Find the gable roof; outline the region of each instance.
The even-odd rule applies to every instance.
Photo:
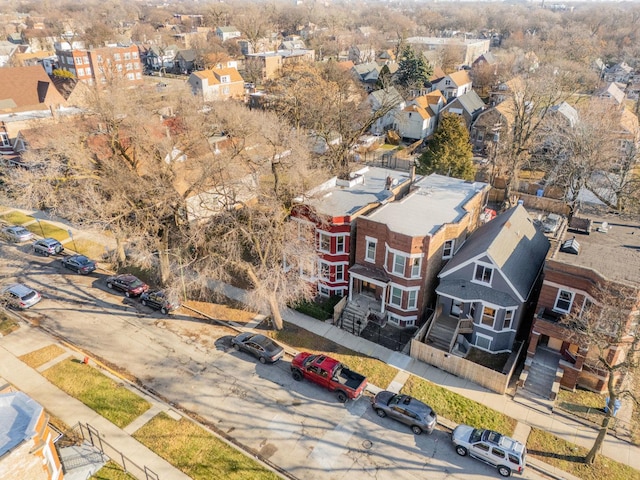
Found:
[[[523,300],[527,299],[545,259],[550,243],[543,233],[536,228],[528,213],[522,205],[516,205],[474,231],[439,274],[440,278],[446,277],[460,268],[471,263],[475,259],[486,255],[503,274]]]
[[[0,68],[0,112],[22,112],[32,110],[46,110],[53,106],[65,105],[65,99],[58,91],[41,64],[33,66]]]
[[[374,101],[376,106],[391,105],[397,105],[403,103],[404,99],[394,86],[392,86],[385,89],[380,89],[373,92],[370,95]]]
[[[441,67],[437,66],[436,66],[434,67],[433,68],[433,72],[429,80],[431,83],[435,83],[446,76],[445,72],[443,71]]]
[[[557,105],[552,106],[549,110],[553,113],[557,113],[562,115],[566,118],[568,122],[570,127],[574,127],[577,123],[579,119],[579,115],[576,109],[565,101]]]
[[[221,84],[221,78],[224,76],[230,76],[230,83],[239,82],[243,82],[243,79],[237,70],[237,69],[230,67],[226,68],[216,68],[209,70],[197,71],[192,74],[199,78],[208,80],[209,85]]]
[[[473,63],[479,62],[481,59],[485,61],[488,65],[493,65],[499,62],[498,61],[494,54],[490,52],[485,52],[485,53],[480,55]]]
[[[460,86],[472,83],[471,78],[467,70],[459,70],[459,71],[452,73],[448,75],[449,79],[457,86]]]
[[[480,110],[484,109],[486,105],[474,90],[470,90],[470,91],[462,95],[457,97],[451,103],[455,102],[459,103],[464,110],[471,114]]]
[[[602,98],[611,98],[615,100],[618,104],[622,104],[624,100],[625,96],[624,91],[619,88],[613,81],[607,86],[602,88],[596,91],[595,95]]]

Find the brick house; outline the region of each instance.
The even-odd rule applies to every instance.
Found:
[[[307,49],[299,49],[297,50],[280,50],[269,52],[249,54],[245,55],[245,64],[253,64],[261,73],[262,80],[272,79],[277,77],[284,65],[303,62],[312,63],[315,59],[315,51]]]
[[[315,230],[316,247],[318,255],[318,264],[302,273],[304,278],[315,285],[319,296],[346,295],[349,285],[349,267],[353,264],[356,224],[359,217],[387,202],[404,195],[409,189],[411,179],[409,173],[374,167],[365,167],[351,174],[350,180],[344,180],[334,177],[297,199],[300,203],[293,211],[292,219]]]
[[[134,45],[124,46],[112,46],[88,49],[73,49],[67,44],[56,44],[56,52],[60,68],[73,74],[78,80],[93,84],[102,84],[113,78],[122,78],[132,85],[137,85],[143,82],[143,70],[138,47]]]
[[[538,353],[555,354],[555,363],[562,372],[560,386],[571,390],[580,387],[599,392],[606,390],[607,372],[597,368],[595,353],[579,343],[575,335],[563,325],[562,320],[568,314],[581,315],[584,310],[597,302],[597,286],[618,285],[636,290],[640,289],[640,221],[636,218],[625,218],[618,215],[605,214],[595,211],[570,218],[564,231],[560,232],[558,242],[552,249],[544,267],[544,278],[529,339],[527,358],[534,363]],[[614,364],[625,355],[625,345],[610,348],[608,361]],[[637,311],[640,307],[640,300],[635,311],[630,313],[625,328],[630,333],[638,329]]]
[[[479,226],[481,214],[486,203],[489,185],[478,182],[469,182],[459,179],[433,174],[417,181],[407,195],[398,201],[387,203],[371,213],[359,218],[355,248],[355,262],[349,271],[349,301],[358,304],[362,297],[368,297],[368,310],[384,321],[399,327],[410,327],[420,323],[429,307],[433,305],[437,275],[452,253],[456,245],[462,244],[467,236]],[[369,312],[365,311],[361,313],[366,322]]]
[[[54,433],[48,423],[48,416],[41,405],[22,392],[0,393],[0,416],[3,420],[0,424],[0,478],[18,478],[34,480],[63,480],[63,475],[62,467],[53,441]]]

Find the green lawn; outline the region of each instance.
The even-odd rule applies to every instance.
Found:
[[[554,436],[547,432],[533,428],[527,442],[528,455],[534,457],[547,464],[552,465],[584,480],[640,480],[640,472],[628,466],[614,461],[601,455],[597,455],[595,464],[591,466],[582,463],[582,460],[589,450]]]
[[[218,479],[233,480],[276,480],[280,477],[249,457],[224,442],[203,428],[184,418],[178,421],[174,420],[164,413],[160,413],[141,428],[135,432],[134,437],[194,480],[214,480]]]
[[[492,429],[507,435],[512,435],[516,425],[516,420],[495,410],[460,395],[424,379],[411,375],[401,390],[401,393],[410,395],[432,406],[437,414],[456,423],[464,423],[475,427]]]
[[[124,470],[116,463],[112,461],[108,461],[100,470],[90,477],[90,480],[136,480],[136,477],[124,472]]]
[[[284,330],[278,331],[272,331],[267,333],[275,339],[299,351],[307,351],[315,353],[325,353],[342,362],[355,371],[367,376],[369,382],[381,388],[387,388],[398,372],[396,368],[378,360],[361,354],[344,347],[295,325],[285,322]]]
[[[67,359],[44,371],[43,376],[71,396],[77,399],[122,429],[150,408],[150,404],[146,400],[120,385],[94,368],[75,360]]]
[[[30,224],[24,228],[26,228],[35,234],[47,238],[54,238],[61,242],[70,238],[67,230],[58,227],[52,224],[45,221],[41,221]]]

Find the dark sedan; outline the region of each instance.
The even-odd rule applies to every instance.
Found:
[[[244,351],[249,353],[256,357],[262,363],[273,363],[279,360],[284,354],[284,349],[279,345],[269,338],[263,335],[250,332],[243,332],[232,339],[232,346],[238,351]]]
[[[150,292],[145,292],[140,295],[140,301],[142,305],[148,306],[156,310],[160,310],[162,314],[166,314],[179,308],[180,306],[179,302],[174,300],[170,300],[163,291],[148,291]]]
[[[377,394],[372,401],[372,407],[379,417],[384,417],[388,416],[411,427],[414,434],[419,435],[424,431],[431,433],[435,427],[437,422],[437,417],[435,412],[427,405],[411,396],[398,394],[388,391],[382,391]]]
[[[107,278],[106,284],[109,289],[115,289],[124,292],[125,296],[130,297],[137,296],[149,290],[149,286],[133,275],[129,274],[122,274]]]
[[[96,269],[96,264],[85,256],[83,255],[72,255],[65,257],[61,260],[64,267],[72,270],[80,274],[88,274],[92,272]]]

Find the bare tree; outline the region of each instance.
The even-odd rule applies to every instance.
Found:
[[[605,377],[609,403],[594,444],[584,459],[585,463],[593,464],[606,436],[614,414],[614,406],[618,399],[628,399],[640,406],[640,400],[634,394],[635,390],[632,384],[634,375],[640,374],[640,331],[638,327],[638,307],[640,299],[638,288],[612,283],[602,283],[594,286],[592,299],[581,312],[568,315],[562,321],[564,326],[572,332],[573,341],[588,351],[585,362],[590,372],[598,372]]]

